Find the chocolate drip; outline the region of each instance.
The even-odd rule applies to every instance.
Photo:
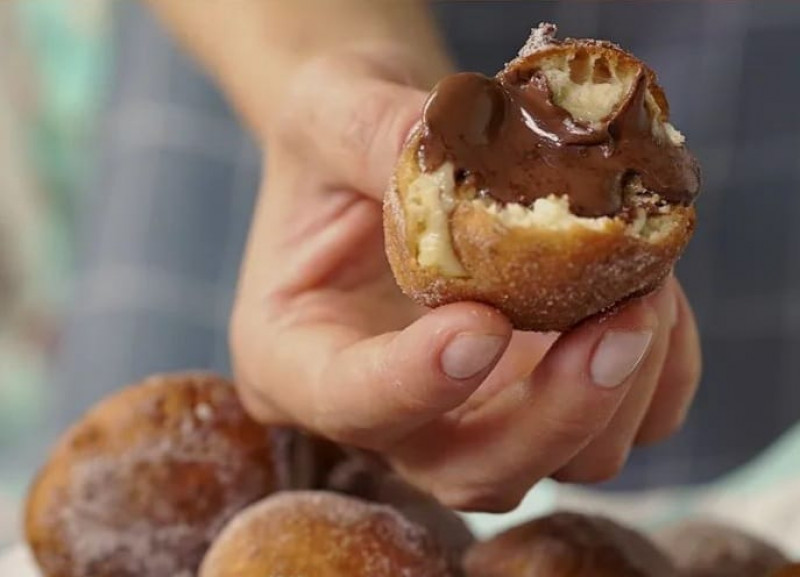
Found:
[[[474,184],[479,194],[503,203],[514,202],[529,205],[538,198],[554,195],[568,196],[573,214],[588,217],[612,216],[623,209],[623,188],[630,177],[639,176],[643,186],[669,203],[689,205],[699,192],[699,166],[686,148],[655,137],[651,131],[652,119],[645,101],[649,78],[641,69],[620,106],[606,119],[591,126],[577,121],[564,109],[554,104],[547,80],[540,71],[523,80],[513,71],[491,78],[472,73],[457,74],[443,80],[428,99],[423,116],[424,128],[420,151],[422,170],[432,171],[448,160],[455,165],[456,174]]]

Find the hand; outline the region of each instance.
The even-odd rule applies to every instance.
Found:
[[[468,510],[503,511],[515,506],[535,482],[546,477],[585,482],[607,480],[620,470],[633,444],[658,441],[676,430],[683,421],[700,376],[700,351],[691,309],[677,282],[671,277],[657,294],[628,303],[611,316],[589,321],[561,336],[513,332],[506,318],[486,305],[464,302],[428,311],[415,305],[398,291],[384,254],[380,202],[405,137],[419,117],[425,94],[414,87],[418,76],[406,56],[391,47],[341,51],[307,64],[289,80],[284,110],[268,136],[266,176],[255,215],[231,326],[231,344],[238,383],[247,408],[264,422],[302,426],[333,439],[376,451],[404,476],[452,507]]]

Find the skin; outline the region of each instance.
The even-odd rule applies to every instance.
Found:
[[[631,302],[606,318],[590,320],[562,336],[518,333],[499,312],[478,303],[457,303],[428,312],[411,303],[397,288],[384,255],[380,204],[403,142],[420,114],[427,90],[451,68],[423,2],[382,0],[238,0],[234,5],[216,0],[151,0],[155,10],[215,77],[265,150],[265,174],[244,257],[237,299],[231,321],[230,342],[240,394],[251,413],[266,423],[300,425],[325,436],[378,452],[402,475],[449,506],[466,510],[503,511],[513,508],[539,479],[548,477],[577,482],[603,481],[617,475],[634,445],[654,443],[672,434],[682,424],[699,380],[701,358],[692,309],[674,277],[656,294]],[[591,383],[589,366],[596,347],[607,331],[654,331],[649,348],[638,368],[616,388],[601,388]],[[502,350],[486,368],[468,378],[452,379],[443,372],[441,354],[457,334],[498,336]]]

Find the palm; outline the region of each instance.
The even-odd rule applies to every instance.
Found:
[[[307,269],[299,268],[293,278],[309,281],[294,284],[303,288],[289,291],[291,298],[283,303],[291,312],[296,306],[304,311],[294,322],[310,327],[316,325],[337,326],[362,338],[403,329],[425,312],[403,295],[396,285],[384,252],[381,205],[356,191],[347,190],[320,194],[345,208],[337,213],[334,220],[326,225],[324,242],[313,235],[307,236],[292,246],[291,251],[306,254]],[[290,253],[286,259],[293,260]]]

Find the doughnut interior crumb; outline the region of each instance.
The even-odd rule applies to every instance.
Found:
[[[639,72],[639,67],[633,65],[628,61],[610,58],[604,53],[591,54],[586,50],[580,48],[574,51],[562,51],[542,57],[537,67],[544,75],[552,92],[554,103],[568,112],[576,121],[594,126],[598,125],[612,114],[631,90]],[[686,139],[674,126],[663,120],[663,113],[649,89],[645,101],[653,119],[652,129],[655,136],[665,139],[675,146],[683,145]]]
[[[574,52],[560,52],[542,59],[539,67],[546,78],[552,92],[553,102],[568,112],[576,121],[592,124],[596,124],[609,117],[626,94],[631,90],[636,77],[636,70],[629,66],[622,67],[602,54],[591,54],[587,51],[579,49]]]
[[[657,243],[672,232],[675,222],[670,216],[670,206],[659,202],[659,197],[633,181],[625,186],[624,215],[593,218],[579,217],[570,211],[568,198],[554,194],[539,198],[530,206],[514,203],[501,204],[488,197],[478,198],[473,189],[455,182],[455,167],[449,161],[431,173],[422,172],[411,181],[405,200],[408,238],[412,241],[412,249],[420,267],[438,269],[439,273],[450,278],[469,277],[454,248],[450,226],[451,214],[460,203],[470,203],[474,209],[486,211],[506,228],[533,228],[557,232],[567,232],[575,226],[599,232],[618,230],[621,223],[627,234],[646,242]],[[642,71],[641,64],[608,51],[592,52],[583,47],[548,52],[544,43],[537,49],[545,51],[529,71],[539,70],[544,76],[551,90],[554,103],[564,109],[578,122],[598,127],[615,113],[632,90]],[[651,117],[653,135],[677,147],[684,143],[684,136],[666,121],[666,116],[649,88],[645,101]],[[519,80],[525,82],[527,77],[524,73]]]
[[[599,232],[608,231],[623,222],[627,234],[648,242],[657,242],[669,232],[674,223],[669,217],[669,206],[659,207],[657,212],[653,212],[644,206],[658,201],[658,196],[645,191],[633,192],[629,190],[627,203],[636,202],[638,206],[632,209],[634,217],[627,221],[619,217],[578,217],[569,210],[569,202],[566,197],[553,195],[538,199],[530,207],[515,203],[502,204],[486,199],[472,200],[475,207],[485,210],[509,228],[534,228],[551,231],[568,231],[574,227],[581,227]]]
[[[515,203],[502,204],[487,198],[462,199],[457,197],[453,164],[445,163],[432,173],[420,173],[409,187],[405,205],[410,239],[414,239],[417,262],[421,267],[438,269],[440,273],[451,278],[468,276],[454,249],[450,224],[450,216],[458,202],[470,202],[474,208],[488,212],[507,228],[533,228],[557,232],[567,232],[574,227],[581,227],[599,232],[605,231],[624,223],[626,233],[647,242],[656,243],[670,233],[676,222],[669,217],[670,205],[662,206],[655,212],[645,209],[643,205],[658,202],[658,196],[632,185],[628,188],[627,202],[637,202],[633,218],[624,222],[620,217],[578,217],[570,211],[568,197],[552,195],[537,199],[530,207]]]
[[[455,169],[451,163],[444,163],[441,167],[430,173],[421,173],[409,186],[405,208],[409,231],[409,238],[415,239],[416,258],[422,267],[437,268],[444,275],[451,277],[465,277],[466,273],[453,248],[449,221],[451,212],[455,206],[455,182],[454,177]]]

